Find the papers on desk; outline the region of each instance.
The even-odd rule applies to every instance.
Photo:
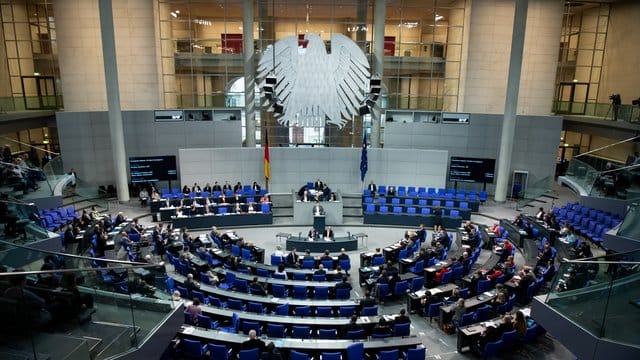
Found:
[[[521,308],[520,310],[523,314],[526,317],[530,317],[531,313],[531,308],[529,307],[525,308]]]
[[[184,327],[182,333],[185,334],[193,334],[193,333],[195,329],[194,327],[188,326],[189,327]]]
[[[434,288],[432,288],[428,290],[431,295],[435,295],[443,292],[442,291],[442,290],[436,287]]]
[[[481,324],[485,327],[496,327],[496,328],[500,325],[493,321],[485,321],[485,322]]]
[[[371,320],[367,317],[360,317],[361,321],[365,323],[369,323],[370,321]]]
[[[483,293],[484,296],[491,297],[495,296],[496,294],[495,290],[489,290],[491,291],[487,291]]]
[[[414,293],[417,297],[424,297],[426,294],[427,290],[420,290]]]

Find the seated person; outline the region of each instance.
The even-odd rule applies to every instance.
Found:
[[[333,229],[329,226],[327,227],[326,227],[323,233],[323,237],[325,241],[334,241],[334,233]]]
[[[394,318],[394,324],[400,324],[411,323],[411,319],[406,315],[406,311],[404,308],[400,310],[400,314]]]
[[[372,335],[384,336],[388,336],[391,335],[391,328],[388,323],[385,319],[384,317],[380,317],[379,321],[374,327],[372,330]]]
[[[494,282],[495,284],[495,280],[503,274],[503,269],[501,264],[496,264],[494,267],[485,274],[486,279],[491,280],[493,284]]]
[[[314,275],[326,275],[326,270],[325,270],[323,265],[321,264],[319,264],[318,269],[314,271]]]
[[[147,188],[142,188],[139,193],[139,198],[141,205],[141,207],[145,207],[147,204],[149,197],[149,195],[146,189]]]
[[[348,282],[348,278],[347,276],[343,276],[342,279],[342,281],[336,284],[335,287],[336,291],[338,289],[344,288],[351,289],[352,287],[350,283]]]
[[[261,353],[263,351],[265,347],[265,343],[260,339],[257,336],[256,330],[252,329],[250,329],[248,334],[249,338],[241,344],[240,349],[241,350],[249,350],[258,348]]]
[[[386,196],[394,196],[396,195],[396,191],[394,186],[389,186],[386,192]]]
[[[259,282],[257,277],[254,277],[252,281],[249,285],[249,290],[251,294],[255,295],[266,296],[267,292],[263,285]]]
[[[338,260],[348,260],[350,259],[348,253],[347,255],[344,248],[341,248],[341,252],[338,256]]]
[[[357,323],[358,316],[354,314],[355,315],[352,315],[348,324],[343,327],[344,333],[345,336],[348,332],[357,331],[358,331],[362,329],[362,325]]]
[[[200,289],[200,285],[196,280],[195,282],[193,274],[189,273],[187,276],[187,278],[184,282],[184,287],[188,289],[187,290],[191,291],[194,290],[198,290]]]
[[[330,202],[334,202],[338,201],[337,196],[338,195],[334,192],[331,192],[331,196],[330,194],[329,200]]]
[[[321,261],[326,260],[333,260],[332,256],[330,254],[329,250],[325,250],[320,258]]]
[[[198,298],[194,298],[192,303],[186,307],[185,312],[186,313],[188,313],[191,317],[192,324],[197,324],[198,315],[202,315],[202,310],[200,306],[200,301]]]
[[[299,263],[300,261],[299,256],[296,252],[296,248],[293,248],[286,257],[285,260],[286,265],[290,267],[299,267]]]
[[[446,273],[451,271],[451,268],[449,267],[443,266],[440,270],[436,272],[434,280],[436,284],[441,284],[443,275]]]
[[[317,237],[317,233],[315,229],[316,228],[312,228],[308,231],[308,235],[307,240],[310,241],[314,241]]]

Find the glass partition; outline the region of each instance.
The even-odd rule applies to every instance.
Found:
[[[1,204],[1,208],[0,212],[3,219],[2,222],[4,227],[4,231],[0,232],[0,240],[5,240],[27,242],[39,240],[43,240],[49,238],[49,233],[37,220],[34,214],[37,214],[37,208],[33,203],[29,203],[13,198],[7,198],[0,200]]]
[[[522,208],[527,204],[545,194],[551,190],[552,177],[546,177],[532,184],[528,185],[521,199],[519,199],[517,204],[518,208]]]
[[[628,331],[636,326],[640,320],[640,271],[640,250],[622,254],[615,254],[578,261],[566,261],[561,264],[545,302],[549,306],[591,333],[598,337],[605,338],[615,341],[635,345],[640,345],[640,339],[635,331]]]
[[[625,217],[618,230],[617,235],[622,236],[633,239],[640,239],[640,204],[634,203],[629,208]]]
[[[587,163],[576,158],[573,158],[570,162],[566,174],[567,178],[568,177],[585,190],[586,193],[591,193],[594,183],[598,175],[598,171]]]
[[[38,358],[68,358],[72,354],[84,353],[83,358],[108,358],[141,346],[179,304],[171,301],[169,294],[163,291],[165,269],[163,264],[153,265],[74,256],[60,253],[39,251],[22,246],[0,241],[0,304],[0,327],[12,344],[24,350],[24,356],[38,354]]]
[[[583,101],[555,101],[553,105],[553,111],[558,114],[563,114],[569,112],[569,109],[581,108],[585,111],[579,115],[595,117],[603,120],[614,121],[622,121],[636,124],[640,122],[640,106],[628,104],[619,105],[617,116],[615,120],[611,103],[586,103]]]

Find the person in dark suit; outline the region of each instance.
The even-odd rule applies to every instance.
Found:
[[[234,186],[233,191],[235,193],[239,192],[237,191],[241,191],[243,190],[243,186],[241,182],[238,181],[236,185]]]
[[[275,346],[274,342],[270,342],[266,347],[264,351],[261,354],[260,359],[263,360],[283,360],[282,356],[280,352]]]
[[[362,328],[362,326],[361,325],[357,323],[358,316],[356,315],[352,315],[352,316],[349,323],[343,327],[345,334],[349,332],[361,330]]]
[[[244,341],[241,345],[240,349],[243,350],[259,349],[260,353],[264,350],[265,346],[265,344],[261,339],[257,338],[257,334],[255,330],[251,329],[248,334],[249,336],[248,340]]]
[[[255,295],[266,296],[267,292],[263,285],[259,282],[257,277],[254,277],[252,282],[249,285],[249,289],[251,294]]]
[[[406,311],[404,308],[400,310],[400,314],[394,319],[394,324],[400,324],[411,323],[411,319],[406,315]]]
[[[391,333],[391,328],[388,323],[385,319],[384,317],[380,317],[379,321],[372,330],[372,334],[381,335],[379,336],[390,335]]]
[[[347,255],[344,248],[341,248],[341,252],[338,256],[338,260],[348,260],[350,259],[348,253]]]
[[[318,203],[320,202],[316,201],[316,205],[313,208],[313,214],[316,215],[324,215],[325,213],[323,207]]]
[[[299,257],[296,252],[296,248],[293,248],[286,257],[286,262],[287,266],[292,267],[297,267],[298,265]]]
[[[232,188],[231,184],[227,181],[225,181],[225,183],[222,188],[223,191],[230,190],[232,190]]]
[[[308,240],[311,241],[315,240],[317,236],[317,234],[314,228],[311,228],[308,232]]]
[[[336,284],[335,287],[336,291],[337,289],[346,288],[351,289],[352,287],[348,280],[347,276],[343,276],[341,282]]]
[[[322,181],[318,178],[314,184],[314,189],[318,191],[320,191],[322,190],[324,185]]]
[[[214,183],[214,184],[211,189],[213,191],[222,191],[222,188],[216,180]]]
[[[321,264],[320,263],[318,268],[314,273],[314,275],[326,275],[326,270],[325,270],[323,265]]]
[[[253,190],[257,192],[261,191],[261,187],[258,183],[254,181],[252,185],[252,190]]]
[[[371,296],[371,292],[368,290],[366,290],[365,293],[364,298],[360,300],[360,304],[362,308],[375,306],[375,298],[374,300]]]
[[[368,190],[370,190],[372,194],[375,194],[377,191],[377,187],[375,183],[371,180],[368,186]]]
[[[324,230],[323,234],[324,240],[329,241],[334,241],[334,233],[333,229],[329,226]]]
[[[396,195],[396,191],[394,186],[390,186],[387,190],[386,195],[389,196],[394,196]]]

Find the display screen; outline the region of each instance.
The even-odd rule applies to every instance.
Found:
[[[451,157],[449,171],[449,181],[473,182],[486,183],[493,183],[495,171],[495,159],[470,158],[464,157]]]
[[[173,180],[177,180],[177,176],[176,157],[172,155],[168,156],[133,157],[129,157],[129,163],[131,183],[149,182]]]

